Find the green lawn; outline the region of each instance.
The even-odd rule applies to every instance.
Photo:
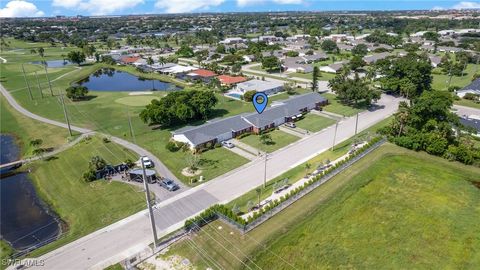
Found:
[[[240,141],[260,150],[264,152],[270,153],[275,151],[288,145],[298,140],[300,138],[298,137],[279,130],[274,130],[268,133],[271,137],[273,142],[272,144],[263,144],[260,140],[260,135],[251,135],[240,139]]]
[[[82,175],[87,169],[90,158],[95,155],[99,155],[112,164],[117,164],[124,161],[128,158],[134,160],[136,156],[121,146],[113,143],[104,143],[100,138],[95,137],[86,140],[59,154],[54,159],[39,161],[27,165],[32,171],[30,176],[38,194],[56,213],[66,224],[67,229],[60,239],[33,252],[32,257],[54,249],[137,212],[145,208],[144,194],[134,186],[118,182],[110,182],[103,180],[98,180],[88,184],[82,180]]]
[[[1,122],[0,129],[0,133],[5,134],[11,134],[16,137],[17,141],[22,153],[22,156],[26,156],[30,155],[33,149],[29,144],[31,140],[38,139],[42,139],[43,141],[42,148],[55,148],[67,142],[68,131],[65,129],[40,122],[24,116],[13,109],[3,96],[2,94],[0,97],[0,116]]]
[[[459,100],[455,100],[454,103],[457,105],[465,106],[480,109],[480,103],[475,102],[470,100],[464,99],[463,98]]]
[[[323,107],[323,110],[334,113],[344,116],[352,116],[366,109],[365,108],[365,107],[360,106],[357,108],[347,105],[345,105],[341,103],[337,100],[336,96],[337,95],[326,93],[321,95],[328,99],[329,103],[328,105]]]
[[[300,77],[298,78],[310,79],[310,81],[313,77],[313,73],[306,73],[292,72],[294,73],[289,73],[289,77],[291,78]],[[319,71],[321,76],[317,79],[320,81],[327,81],[333,79],[336,75],[336,74]]]
[[[335,123],[336,121],[332,119],[320,116],[315,114],[309,113],[304,116],[304,118],[296,122],[295,123],[297,127],[307,130],[311,132],[317,132]]]
[[[406,268],[427,269],[451,268],[474,269],[480,262],[480,229],[477,225],[480,221],[480,190],[470,182],[480,180],[480,169],[452,162],[423,153],[414,152],[390,144],[386,144],[258,227],[244,235],[217,220],[206,226],[188,241],[182,241],[174,245],[166,256],[177,254],[187,258],[202,270],[207,267],[229,269],[320,269],[359,268],[363,269]],[[204,251],[208,257],[197,251],[194,247]]]
[[[451,83],[450,81],[450,86],[457,86],[461,88],[465,87],[471,83],[476,70],[477,70],[478,73],[480,70],[475,64],[468,64],[465,71],[468,74],[464,76],[452,76]],[[435,74],[431,75],[433,76],[432,88],[438,90],[447,90],[448,86],[449,76],[445,74]],[[435,71],[441,72],[440,68]]]
[[[2,263],[0,263],[0,269],[6,269],[7,265],[7,261],[3,261],[8,259],[8,257],[12,255],[14,251],[8,243],[2,240],[0,240],[0,260],[2,260]]]

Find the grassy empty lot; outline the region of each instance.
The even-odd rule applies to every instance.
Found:
[[[475,64],[468,64],[465,70],[465,72],[468,74],[464,76],[452,76],[451,83],[450,81],[450,86],[457,86],[461,88],[465,87],[466,86],[472,82],[473,77],[475,73],[475,71],[480,71],[480,69],[477,68]],[[432,88],[438,90],[447,90],[448,88],[449,75],[443,74],[432,74],[433,77]],[[437,68],[436,71],[441,72],[441,69]]]
[[[268,133],[271,137],[273,142],[272,144],[263,144],[260,140],[260,135],[250,135],[239,140],[242,142],[248,144],[253,147],[265,152],[271,153],[296,141],[300,138],[298,137],[279,130],[274,130]]]
[[[128,158],[134,159],[135,155],[122,147],[113,143],[105,143],[99,138],[95,137],[84,141],[61,153],[51,160],[38,161],[28,165],[32,170],[30,177],[43,201],[47,203],[67,225],[67,229],[60,239],[33,252],[32,256],[49,251],[74,240],[145,208],[144,195],[134,186],[118,182],[110,182],[103,180],[99,180],[89,183],[83,182],[82,175],[87,169],[90,158],[95,155],[99,155],[112,164],[117,164]]]
[[[323,110],[341,115],[346,116],[352,116],[359,112],[365,110],[365,107],[360,106],[356,108],[351,106],[345,105],[341,103],[337,100],[336,95],[327,93],[321,95],[328,99],[329,103],[327,106],[323,107]]]
[[[480,169],[452,162],[422,153],[413,152],[387,143],[369,155],[246,235],[240,235],[237,231],[218,221],[208,225],[189,240],[182,241],[174,246],[167,255],[178,254],[189,259],[201,268],[206,267],[229,269],[319,269],[360,268],[371,269],[388,268],[425,269],[451,268],[474,269],[480,262],[480,229],[477,225],[480,221],[480,189],[470,182],[480,180]]]
[[[0,94],[0,119],[1,117],[0,133],[7,134],[11,134],[15,136],[20,147],[22,155],[26,156],[30,155],[33,149],[29,144],[31,140],[38,139],[42,139],[43,141],[42,148],[55,148],[67,142],[68,131],[65,129],[40,122],[24,116],[11,107],[4,97]]]
[[[300,120],[295,123],[298,127],[309,131],[312,132],[317,132],[335,123],[335,120],[317,115],[315,114],[310,113],[306,115],[305,115],[303,119]]]

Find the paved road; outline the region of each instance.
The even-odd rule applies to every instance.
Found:
[[[145,155],[151,158],[155,165],[155,170],[162,176],[177,180],[178,180],[162,162],[155,156],[150,152],[143,148],[137,145],[130,142],[117,137],[112,136],[109,134],[103,134],[103,135],[109,137],[112,141],[125,147],[141,156]],[[22,114],[33,119],[46,123],[64,128],[68,128],[67,124],[57,121],[53,120],[34,114],[20,106],[10,93],[0,84],[0,91],[12,107]],[[94,133],[102,134],[98,132],[88,129],[75,126],[71,125],[71,130],[84,134],[96,134]]]
[[[470,107],[462,106],[458,105],[454,105],[453,108],[456,112],[457,115],[462,116],[468,116],[473,115],[480,116],[480,109],[478,109]]]
[[[145,212],[137,214],[82,238],[45,255],[39,258],[45,261],[45,267],[36,269],[99,269],[121,260],[143,249],[152,239],[149,222]],[[264,159],[257,159],[235,170],[159,203],[156,207],[155,212],[156,225],[160,236],[168,233],[182,226],[185,220],[213,204],[227,202],[262,184],[263,183]],[[334,128],[330,127],[300,140],[293,144],[270,154],[267,166],[267,179],[271,179],[319,154],[330,148],[333,140]],[[361,112],[359,116],[358,131],[363,130],[384,119],[396,111],[400,99],[389,96],[383,95],[379,102],[378,110]],[[337,144],[354,135],[355,117],[342,119],[339,125],[337,133]]]

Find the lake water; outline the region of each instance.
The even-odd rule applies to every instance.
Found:
[[[49,60],[47,61],[33,61],[29,63],[34,64],[45,64],[48,66],[46,67],[54,68],[58,68],[63,67],[68,65],[72,65],[72,63],[70,61],[66,60]]]
[[[170,91],[181,90],[181,88],[171,83],[155,80],[146,79],[133,75],[129,73],[113,69],[101,69],[89,75],[89,77],[78,82],[78,84],[84,86],[93,91],[147,91],[151,90],[162,91]]]
[[[1,178],[0,181],[0,231],[1,237],[7,241],[16,249],[21,251],[30,248],[43,244],[47,241],[55,238],[60,233],[60,228],[58,220],[48,210],[44,203],[38,198],[33,185],[28,178],[28,173],[16,173]],[[12,136],[0,134],[1,149],[0,154],[0,159],[2,164],[17,160],[20,155],[19,150]]]

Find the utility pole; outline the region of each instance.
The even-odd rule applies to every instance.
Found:
[[[44,65],[45,73],[46,77],[49,87],[51,94],[51,96],[53,96],[53,92],[51,84],[48,76],[47,65]]]
[[[60,98],[62,105],[65,119],[68,127],[70,137],[71,136],[73,136],[71,128],[69,119],[65,104],[63,94],[62,95],[61,93]]]
[[[334,149],[337,132],[338,124],[339,120],[338,122],[338,119],[335,125],[335,130],[333,140],[331,151],[335,150]]]
[[[149,215],[151,223],[153,236],[154,240],[153,242],[154,246],[154,250],[156,250],[157,246],[157,234],[155,224],[152,207],[151,206],[151,202],[148,184],[147,181],[146,172],[144,162],[142,158],[140,158],[142,166],[143,176],[144,190],[145,188],[147,205],[149,211]]]
[[[358,122],[359,114],[357,111],[356,117],[355,130],[355,135],[357,135],[358,126]]]
[[[24,68],[24,66],[22,63],[22,68],[24,79],[28,89],[29,93],[30,99],[33,100],[33,98],[30,86],[27,79]]]
[[[43,100],[44,97],[43,94],[39,81],[36,70],[35,72],[35,75],[39,91]]]
[[[135,134],[134,133],[131,121],[131,119],[128,108],[127,107],[127,112],[128,120],[129,124],[130,134],[132,138],[134,143],[136,144]]]
[[[265,152],[264,167],[264,183],[263,185],[265,190],[266,186],[266,181],[267,175],[266,177],[267,172],[266,174],[267,167],[268,153]]]

